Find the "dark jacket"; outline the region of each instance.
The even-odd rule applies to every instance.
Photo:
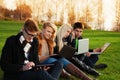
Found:
[[[19,38],[22,33],[17,34],[19,35],[8,37],[10,38],[7,38],[6,42],[2,50],[1,61],[1,68],[4,72],[4,76],[3,79],[6,80],[18,80],[19,76],[22,72],[21,70],[20,72],[20,70],[24,64],[24,60],[26,60],[23,49],[23,47],[20,42],[19,39]],[[28,60],[31,61],[32,61],[36,64],[39,63],[38,54],[37,55],[38,51],[38,44],[37,39],[33,39],[33,42],[31,44],[31,48],[30,48]]]

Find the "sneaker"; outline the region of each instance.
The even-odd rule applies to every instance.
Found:
[[[94,68],[97,69],[103,69],[107,68],[107,65],[105,64],[98,64],[97,66],[96,64]]]

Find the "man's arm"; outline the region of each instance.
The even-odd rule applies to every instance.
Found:
[[[6,72],[12,72],[10,73],[14,72],[12,73],[17,72],[18,72],[21,67],[22,69],[22,65],[14,64],[13,63],[13,51],[12,47],[15,45],[11,43],[15,42],[11,40],[13,39],[9,38],[7,39],[2,51],[1,60],[1,69]]]

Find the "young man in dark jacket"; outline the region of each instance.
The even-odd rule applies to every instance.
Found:
[[[78,49],[78,41],[79,39],[83,39],[82,35],[84,30],[84,25],[82,23],[79,22],[77,22],[73,25],[73,35],[72,36],[73,39],[72,39],[72,42],[70,43],[72,45],[72,47],[74,47],[75,48]],[[83,62],[85,62],[89,66],[93,68],[97,66],[95,65],[98,60],[99,59],[98,54],[92,54],[92,55],[89,52],[93,52],[94,53],[94,52],[101,52],[101,48],[89,49],[89,52],[88,53],[85,53],[84,58],[83,57],[81,58]],[[104,66],[102,67],[102,64],[98,66],[101,66],[101,68],[105,67],[105,64],[103,64]],[[107,66],[107,65],[106,65]]]
[[[8,38],[7,39],[2,51],[1,60],[1,69],[2,69],[4,73],[3,78],[3,80],[56,80],[58,79],[62,69],[62,64],[59,62],[54,62],[53,65],[55,66],[49,67],[51,68],[47,70],[43,69],[39,69],[42,67],[40,67],[36,69],[35,68],[36,65],[39,64],[38,53],[38,42],[36,38],[35,37],[39,31],[37,24],[33,21],[34,20],[29,19],[27,20],[26,20],[22,29],[16,36],[12,36]]]
[[[77,55],[74,56],[71,61],[73,63],[84,71],[86,71],[86,72],[95,76],[98,76],[100,74],[94,69],[93,69],[95,64],[98,60],[98,55],[90,55],[89,52],[88,53]],[[79,22],[75,22],[77,23],[74,23],[73,27],[73,31],[69,37],[65,39],[67,40],[66,41],[69,43],[67,44],[77,49],[78,51],[78,41],[79,39],[83,39],[82,36],[84,28],[83,24]],[[88,51],[96,51],[94,52],[99,51],[101,50],[98,48],[94,49],[95,50],[91,49]]]

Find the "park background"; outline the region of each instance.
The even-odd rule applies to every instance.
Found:
[[[81,22],[85,25],[85,29],[83,37],[85,38],[89,38],[90,40],[90,48],[94,48],[103,46],[105,42],[109,42],[112,44],[108,48],[103,54],[99,56],[99,60],[97,63],[97,64],[102,63],[104,63],[108,65],[108,66],[106,69],[102,70],[98,70],[101,74],[102,75],[97,78],[99,80],[120,80],[120,68],[119,64],[120,60],[120,46],[119,48],[120,42],[120,0],[0,0],[0,54],[2,53],[2,49],[6,40],[10,35],[14,35],[18,33],[22,26],[25,19],[28,18],[32,18],[36,20],[39,24],[39,26],[40,28],[42,24],[47,21],[50,21],[54,23],[59,27],[61,25],[65,23],[70,23],[71,25],[75,22],[77,21]],[[1,70],[0,73],[0,80],[2,79],[3,72]],[[77,80],[77,78],[71,78],[71,80]]]

